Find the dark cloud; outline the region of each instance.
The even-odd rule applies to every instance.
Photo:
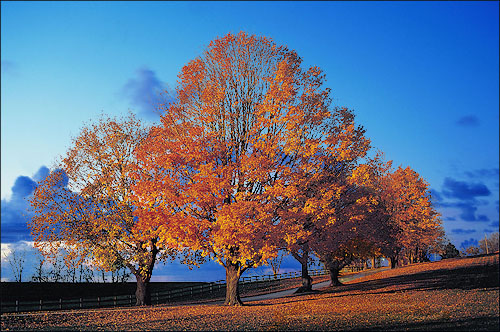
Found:
[[[458,181],[447,177],[444,181],[442,193],[445,197],[451,198],[455,198],[461,200],[473,200],[477,197],[485,196],[489,196],[491,193],[489,189],[482,183],[469,183],[462,181]]]
[[[26,206],[24,209],[20,209],[17,207],[21,204],[10,204],[12,200],[9,201],[5,200],[1,200],[1,243],[12,243],[17,242],[22,240],[27,241],[31,240],[30,234],[26,224],[28,220],[26,214]]]
[[[477,221],[486,222],[486,221],[490,221],[490,219],[485,215],[478,215],[477,217]]]
[[[451,232],[455,234],[470,234],[476,232],[476,230],[472,229],[465,229],[459,228],[457,229],[452,229]]]
[[[5,199],[1,200],[1,243],[11,243],[23,240],[28,241],[32,240],[29,230],[26,225],[30,217],[28,210],[28,204],[27,200],[36,188],[37,186],[37,182],[43,180],[48,174],[48,167],[42,166],[35,174],[32,178],[25,176],[19,176],[16,180],[12,188],[12,194],[9,200]]]
[[[457,125],[465,127],[474,127],[479,126],[479,119],[477,116],[473,115],[467,115],[458,119],[456,122]]]
[[[472,238],[468,239],[470,240],[466,240],[461,243],[460,248],[467,248],[471,246],[476,246],[478,245],[478,241]]]
[[[484,222],[489,221],[488,217],[484,215],[480,215],[476,216],[477,206],[479,203],[475,201],[464,201],[462,202],[442,202],[434,204],[437,207],[456,208],[460,209],[461,213],[459,215],[462,220],[470,222]],[[455,220],[452,216],[443,220]]]
[[[33,192],[36,187],[36,182],[31,179],[30,177],[24,176],[19,176],[15,181],[14,185],[11,189],[13,198],[23,198],[27,196]]]
[[[162,104],[170,102],[172,100],[165,94],[166,86],[157,77],[155,72],[147,68],[141,68],[136,71],[136,77],[129,80],[122,89],[122,93],[129,101],[132,105],[138,108],[139,114],[148,118],[155,119],[159,116],[158,107]]]

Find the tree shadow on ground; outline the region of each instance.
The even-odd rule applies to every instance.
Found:
[[[484,317],[468,318],[464,319],[448,320],[438,320],[426,322],[406,323],[400,323],[393,325],[389,325],[375,326],[367,328],[356,328],[356,331],[391,331],[414,330],[437,331],[498,331],[499,321],[499,317],[492,317],[486,316]]]
[[[326,292],[335,292],[339,291],[344,292],[360,291],[372,293],[392,293],[397,291],[418,290],[434,290],[457,289],[467,290],[495,288],[499,286],[499,274],[498,265],[484,265],[480,266],[461,267],[450,269],[441,269],[421,272],[413,274],[396,276],[344,285],[339,287],[326,289]],[[395,285],[397,289],[392,289]]]
[[[372,280],[350,283],[335,287],[328,287],[319,291],[324,294],[331,294],[336,297],[351,296],[355,294],[383,294],[414,290],[420,291],[436,290],[457,289],[466,290],[498,288],[500,283],[498,263],[490,265],[485,265],[462,267],[458,267],[450,269],[440,269],[405,275],[401,275]],[[287,296],[282,303],[289,303],[302,301],[307,296],[313,293],[302,293]],[[270,303],[245,303],[245,305],[252,306],[275,305]]]

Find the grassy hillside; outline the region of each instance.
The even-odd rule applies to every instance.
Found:
[[[149,307],[121,309],[87,310],[62,313],[53,312],[22,316],[2,315],[2,330],[28,329],[33,330],[75,329],[84,330],[373,330],[498,330],[499,316],[499,285],[498,254],[483,257],[455,259],[414,265],[387,271],[355,280],[336,289],[326,288],[315,294],[290,296],[280,299],[252,302],[242,307],[228,307],[217,305],[168,306],[164,305]]]

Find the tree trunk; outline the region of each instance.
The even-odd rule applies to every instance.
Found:
[[[375,269],[375,257],[372,257],[371,259],[370,257],[371,269]]]
[[[136,305],[139,306],[146,305],[150,305],[151,303],[151,296],[149,284],[149,279],[146,279],[139,274],[135,276],[137,281],[137,286],[135,294],[136,298]]]
[[[307,292],[312,291],[312,278],[308,275],[307,259],[305,263],[301,263],[301,273],[302,285],[297,291],[297,293],[303,292]]]
[[[225,266],[226,272],[226,296],[224,304],[227,305],[239,306],[243,305],[243,304],[240,298],[239,291],[239,279],[241,272],[238,265],[233,264],[229,262]]]
[[[309,276],[308,271],[308,266],[309,255],[307,250],[303,250],[303,253],[301,257],[297,252],[292,252],[293,257],[299,261],[301,265],[301,272],[302,286],[295,292],[297,293],[308,292],[312,291],[312,278]]]
[[[390,264],[391,268],[392,269],[396,267],[398,263],[398,259],[397,256],[398,255],[389,257]]]
[[[337,287],[343,285],[340,281],[339,278],[340,273],[340,269],[331,266],[327,269],[329,269],[331,282],[331,287]]]

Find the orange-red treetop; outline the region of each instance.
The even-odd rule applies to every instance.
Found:
[[[143,229],[165,224],[168,231],[162,234],[163,239],[174,242],[181,241],[185,246],[199,250],[224,265],[235,264],[243,268],[261,263],[276,254],[277,241],[282,235],[279,230],[280,214],[287,202],[297,194],[297,185],[307,173],[313,176],[328,162],[327,156],[334,155],[343,160],[352,158],[352,146],[367,151],[370,142],[363,136],[363,130],[352,125],[353,114],[345,109],[330,108],[330,90],[324,87],[324,74],[317,66],[304,70],[301,66],[301,60],[295,52],[264,37],[251,36],[241,32],[236,35],[230,34],[212,41],[203,54],[186,65],[179,76],[178,101],[164,110],[160,125],[153,128],[137,155],[141,171],[137,173],[135,191],[143,208],[137,212],[150,216]]]

